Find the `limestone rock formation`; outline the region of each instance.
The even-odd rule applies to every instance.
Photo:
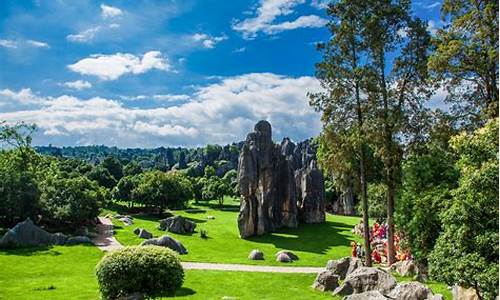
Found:
[[[144,241],[140,244],[141,246],[150,245],[160,246],[169,248],[179,253],[180,254],[187,254],[188,252],[181,242],[167,235],[160,236],[162,237],[148,239]]]
[[[297,188],[299,211],[299,219],[304,223],[321,223],[325,221],[325,211],[324,188],[323,176],[321,171],[317,167],[316,160],[311,160],[308,165],[296,171],[295,175]]]
[[[336,260],[330,260],[327,262],[326,269],[330,271],[334,274],[338,276],[343,281],[346,277],[346,276],[350,274],[360,267],[363,267],[363,263],[360,258],[350,257],[346,257]]]
[[[273,144],[271,125],[266,121],[260,121],[255,126],[254,132],[248,134],[246,141],[241,150],[239,160],[238,174],[241,199],[240,212],[238,218],[239,235],[243,238],[255,235],[261,235],[282,227],[297,227],[297,211],[295,181],[292,167],[290,163],[281,152],[281,146]]]
[[[192,222],[193,221],[188,220],[181,216],[173,216],[175,217],[170,217],[159,221],[160,223],[158,229],[162,230],[166,230],[171,232],[183,234],[186,233],[192,233],[196,227],[196,223]]]
[[[408,300],[423,300],[432,299],[433,295],[432,291],[427,287],[421,283],[417,282],[407,282],[405,283],[401,283],[396,286],[388,295],[391,299]]]
[[[357,269],[347,276],[341,286],[334,291],[334,295],[347,295],[361,293],[369,291],[378,291],[385,295],[391,291],[397,285],[396,279],[390,274],[378,268],[366,267],[362,267]]]
[[[336,289],[339,285],[338,283],[339,277],[331,272],[331,271],[326,270],[319,272],[312,286],[312,288],[322,291],[332,291]]]
[[[151,233],[145,229],[141,228],[135,228],[133,232],[140,238],[147,239],[153,238],[153,237],[152,233]]]
[[[241,237],[245,238],[255,235],[261,235],[283,227],[293,228],[298,226],[299,219],[307,223],[324,222],[324,193],[322,173],[318,170],[314,161],[316,151],[310,150],[309,142],[296,145],[289,139],[285,138],[280,146],[272,141],[272,132],[271,125],[266,121],[260,121],[255,126],[254,131],[249,134],[241,149],[238,164],[238,176],[241,198],[240,213],[238,219],[238,225]]]
[[[355,215],[356,213],[355,205],[354,192],[352,184],[351,183],[333,203],[332,206],[332,212],[336,214],[345,215]]]
[[[392,299],[383,295],[383,294],[378,291],[368,291],[362,293],[349,295],[343,298],[343,300],[387,300]]]
[[[53,234],[50,233],[35,225],[31,219],[27,218],[26,220],[17,224],[11,229],[5,233],[5,234],[0,240],[0,247],[16,247],[31,246],[48,245],[53,244],[57,241]]]

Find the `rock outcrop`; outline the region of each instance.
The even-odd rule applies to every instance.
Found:
[[[332,291],[336,289],[339,285],[338,283],[339,277],[330,271],[326,270],[319,272],[312,286],[312,288],[322,291]]]
[[[391,299],[406,300],[423,300],[432,299],[433,295],[432,291],[427,287],[421,283],[417,282],[407,282],[405,283],[401,283],[396,286],[388,295]]]
[[[256,235],[261,235],[285,227],[292,228],[297,227],[299,220],[308,223],[315,223],[324,221],[323,177],[313,161],[315,155],[308,155],[307,151],[303,149],[304,145],[295,145],[290,139],[284,139],[281,145],[275,144],[272,140],[272,132],[271,125],[266,121],[260,121],[255,125],[254,132],[248,134],[247,138],[241,149],[238,164],[238,176],[241,198],[240,213],[238,217],[238,224],[240,237],[244,238]]]
[[[384,295],[386,295],[395,287],[397,283],[394,277],[390,274],[380,269],[368,267],[362,267],[357,269],[346,277],[341,286],[334,291],[334,295],[344,295],[357,294],[370,291],[378,291]]]
[[[339,276],[339,279],[344,280],[346,276],[350,274],[360,267],[363,267],[363,263],[360,258],[350,257],[346,257],[336,260],[330,260],[327,262],[326,269],[330,271],[335,275]]]
[[[0,240],[0,248],[28,247],[31,246],[60,245],[66,244],[70,245],[91,243],[90,237],[84,236],[70,236],[60,233],[56,233],[52,234],[37,226],[33,222],[29,217],[26,220],[15,225],[12,229],[8,230]]]
[[[181,216],[173,216],[175,217],[170,217],[159,221],[159,225],[158,229],[182,234],[187,233],[193,233],[195,228],[196,228],[196,223],[192,222],[193,221],[188,220]]]
[[[148,239],[144,241],[140,244],[141,246],[150,245],[160,246],[169,248],[179,253],[180,254],[187,254],[188,252],[186,248],[184,247],[182,243],[171,237],[167,235],[160,236],[162,237]]]

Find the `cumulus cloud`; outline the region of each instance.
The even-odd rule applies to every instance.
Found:
[[[105,19],[109,18],[113,18],[119,16],[123,14],[122,10],[116,7],[101,4],[100,9],[101,7],[101,16]]]
[[[154,95],[150,95],[124,96],[119,97],[124,100],[149,100],[153,99],[154,100],[171,102],[178,101],[185,101],[190,100],[191,97],[189,95],[181,94],[158,94]]]
[[[222,144],[243,140],[258,120],[265,119],[271,122],[275,141],[287,135],[296,140],[301,140],[319,134],[321,126],[319,116],[308,104],[306,93],[320,90],[320,85],[314,77],[289,77],[268,73],[252,73],[222,79],[215,83],[198,88],[189,101],[172,106],[166,107],[160,105],[152,108],[131,108],[116,100],[100,98],[82,99],[65,95],[56,98],[46,97],[37,107],[0,114],[0,119],[12,122],[18,121],[35,122],[41,130],[35,138],[36,144],[104,144],[125,147],[194,146],[215,143]],[[5,98],[15,97],[20,93],[9,90]]]
[[[229,38],[224,34],[220,36],[212,36],[202,33],[196,33],[192,35],[192,39],[196,42],[198,42],[202,44],[204,48],[208,48],[210,49],[214,48],[216,44]]]
[[[92,84],[90,82],[81,80],[75,80],[77,81],[67,82],[63,83],[62,85],[73,89],[80,90],[90,88],[92,87]]]
[[[110,55],[98,54],[92,55],[68,66],[69,69],[80,74],[96,76],[103,80],[115,80],[126,74],[141,74],[154,69],[165,71],[171,71],[171,66],[167,58],[162,57],[161,51],[148,51],[141,57],[126,53],[118,53]]]
[[[299,28],[312,28],[324,26],[328,21],[316,15],[301,16],[292,21],[287,21],[279,23],[275,23],[276,19],[281,16],[285,16],[294,13],[294,7],[305,2],[305,0],[261,0],[259,5],[254,13],[255,17],[248,18],[241,21],[237,20],[232,26],[233,30],[237,31],[242,33],[244,38],[248,39],[252,39],[256,38],[258,33],[262,32],[266,34],[275,34],[283,31],[296,29]]]
[[[327,8],[330,1],[331,0],[312,0],[311,2],[311,6],[317,9],[325,9]]]

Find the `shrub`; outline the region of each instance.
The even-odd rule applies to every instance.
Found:
[[[147,298],[159,297],[174,294],[176,290],[180,288],[184,279],[184,271],[176,254],[171,250],[166,248],[155,246],[133,246],[109,253],[99,262],[96,268],[96,273],[101,294],[103,299],[114,299],[123,296],[135,293],[141,293]]]

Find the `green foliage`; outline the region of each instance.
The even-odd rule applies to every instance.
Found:
[[[133,190],[137,187],[139,179],[139,176],[134,176],[129,175],[122,177],[115,187],[114,187],[112,191],[112,195],[113,199],[114,199],[127,202],[131,205],[133,204]]]
[[[493,119],[487,123],[485,127],[476,130],[473,135],[461,134],[452,139],[451,144],[459,156],[456,166],[460,172],[458,187],[452,191],[452,204],[441,214],[443,231],[436,243],[435,248],[429,259],[431,276],[450,284],[458,283],[465,286],[471,286],[475,288],[483,299],[493,299],[498,293],[498,245],[499,239],[498,228],[499,220],[498,213],[498,119]]]
[[[234,170],[234,169],[229,171],[224,175],[222,179],[227,186],[228,187],[228,191],[227,191],[229,196],[238,197],[239,197],[238,175],[238,174],[237,170]]]
[[[192,185],[188,178],[180,172],[172,171],[167,173],[159,171],[151,171],[143,174],[139,177],[138,183],[132,192],[134,201],[147,206],[157,207],[161,212],[165,207],[174,208],[183,207],[186,202],[192,197]]]
[[[21,122],[11,125],[4,121],[0,121],[0,144],[4,143],[18,149],[26,149],[31,148],[32,135],[36,130],[37,128],[35,124],[28,124]]]
[[[100,166],[107,170],[108,170],[109,174],[116,180],[114,181],[119,181],[123,176],[123,167],[120,161],[116,158],[112,156],[108,156],[101,162]]]
[[[215,176],[208,178],[202,190],[202,200],[210,200],[217,199],[219,206],[223,207],[224,201],[224,195],[229,194],[230,190],[227,184],[220,178]]]
[[[39,206],[39,193],[38,180],[34,165],[39,158],[37,154],[32,151],[27,151],[23,153],[19,150],[13,150],[9,151],[0,151],[0,220],[4,219],[7,224],[11,224],[16,220],[35,216]]]
[[[117,182],[116,180],[105,167],[97,166],[91,169],[91,171],[87,173],[87,177],[92,180],[96,182],[101,186],[106,188],[111,189],[115,186]]]
[[[131,161],[123,167],[123,175],[126,176],[131,176],[141,174],[143,171],[142,167],[135,161]]]
[[[106,197],[105,191],[94,182],[85,177],[81,176],[73,178],[68,178],[55,175],[48,175],[41,185],[40,206],[42,215],[47,221],[60,224],[68,223],[79,224],[83,223],[96,217],[99,213],[100,208],[105,203]]]
[[[96,273],[101,294],[103,299],[113,299],[138,292],[142,294],[147,298],[172,295],[182,286],[184,279],[184,271],[176,254],[171,250],[167,248],[155,246],[138,246],[134,247],[127,247],[123,249],[111,252],[104,257],[98,264],[96,268]]]
[[[371,218],[375,218],[379,223],[383,223],[385,220],[387,212],[386,207],[386,198],[387,188],[385,184],[381,183],[369,183],[367,187],[367,192],[368,206],[369,208],[368,213]],[[361,207],[362,203],[358,203],[357,211],[362,211]]]
[[[206,166],[204,170],[204,177],[209,178],[216,176],[216,172],[214,167],[212,166]]]
[[[448,92],[447,101],[454,104],[453,109],[459,118],[466,122],[469,127],[476,128],[489,118],[498,116],[498,30],[498,16],[499,6],[496,0],[477,1],[461,0],[445,0],[442,7],[442,18],[451,23],[437,33],[436,42],[437,49],[429,60],[429,66],[434,72],[438,81],[444,84]]]

